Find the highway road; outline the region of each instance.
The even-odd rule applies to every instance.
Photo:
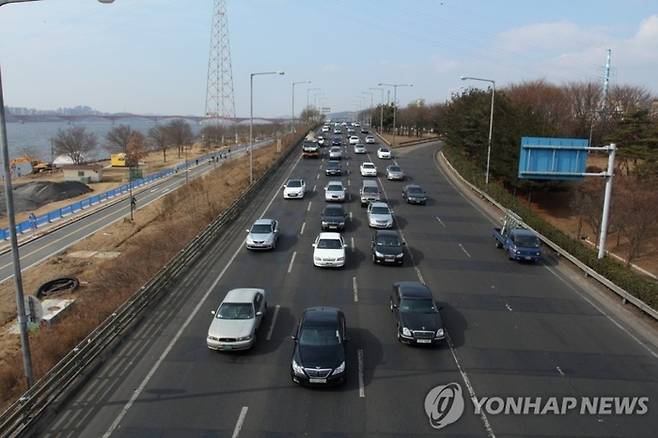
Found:
[[[41,425],[40,436],[210,436],[257,437],[304,436],[474,436],[655,436],[658,420],[655,414],[658,380],[657,355],[624,322],[608,317],[552,258],[537,266],[511,262],[493,245],[490,219],[458,192],[433,162],[437,143],[401,151],[396,159],[411,178],[426,189],[430,198],[426,206],[412,206],[401,202],[401,182],[379,181],[396,213],[396,227],[403,235],[413,258],[400,267],[373,265],[368,250],[371,231],[356,196],[361,179],[357,165],[367,157],[348,153],[349,175],[340,178],[348,186],[352,199],[344,205],[352,215],[344,235],[349,247],[346,267],[335,271],[312,267],[312,243],[320,229],[319,215],[324,203],[322,189],[328,179],[321,170],[325,162],[291,157],[275,176],[276,182],[260,193],[228,231],[145,318],[137,328],[89,378],[86,384]],[[515,415],[475,414],[468,399],[463,417],[439,431],[432,428],[424,410],[424,398],[434,386],[457,382],[466,396],[581,397],[634,395],[650,397],[649,414],[630,416],[594,415]],[[291,334],[304,308],[316,305],[340,306],[345,313],[351,340],[348,344],[348,382],[335,389],[306,389],[291,382],[289,371],[292,348]],[[230,288],[258,286],[267,290],[269,310],[253,351],[233,354],[220,353],[207,349],[205,339],[212,311]],[[429,349],[398,344],[387,302],[394,281],[423,279],[440,302],[450,341]],[[280,220],[282,235],[276,251],[254,253],[243,249],[244,229],[261,216]],[[280,185],[290,176],[304,178],[312,193],[302,200],[282,200]],[[375,145],[368,145],[369,155],[382,172],[386,164],[375,157]]]
[[[28,241],[20,245],[21,270],[24,271],[40,263],[111,224],[129,215],[130,211],[130,201],[127,197],[121,201],[107,207],[99,209],[83,218],[67,224],[34,240]],[[185,172],[181,172],[173,177],[162,180],[135,192],[138,210],[174,191],[186,183]],[[0,257],[0,283],[13,277],[13,269],[11,252],[5,251]],[[205,162],[195,166],[194,160],[190,160],[191,165],[188,171],[190,180],[194,179],[221,165],[223,161],[219,161],[216,165]],[[235,158],[244,154],[247,146],[241,146],[231,151],[230,158]],[[259,147],[266,143],[257,143],[254,147]],[[84,214],[78,211],[77,215]]]

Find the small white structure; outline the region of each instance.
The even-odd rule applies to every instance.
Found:
[[[94,183],[102,181],[103,177],[103,168],[99,165],[80,165],[78,166],[67,166],[62,168],[63,172],[63,177],[65,181],[77,181],[85,183]]]
[[[53,161],[53,166],[56,167],[60,167],[73,165],[75,164],[72,158],[67,155],[58,155]]]

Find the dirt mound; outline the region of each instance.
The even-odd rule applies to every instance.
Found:
[[[93,191],[88,186],[83,183],[75,181],[56,182],[44,181],[35,181],[18,186],[14,188],[14,202],[16,212],[31,211],[49,203],[63,200],[79,196]],[[5,216],[5,209],[4,190],[0,194],[0,215]]]

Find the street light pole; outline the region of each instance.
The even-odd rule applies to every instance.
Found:
[[[485,186],[488,186],[489,179],[490,161],[491,151],[493,122],[494,112],[495,86],[495,81],[490,79],[462,76],[461,79],[462,81],[469,80],[487,82],[492,84],[491,102],[490,115],[490,119],[488,139],[487,158],[486,165],[485,182]]]
[[[309,84],[312,82],[309,80],[305,81],[302,81],[292,82],[292,104],[291,125],[291,132],[296,132],[295,125],[295,86],[299,84]]]
[[[316,91],[321,90],[321,88],[315,87],[313,88],[307,88],[306,93],[307,94],[306,105],[307,109],[310,105],[310,92],[312,91]]]
[[[380,91],[381,98],[380,107],[380,133],[383,133],[383,118],[384,98],[384,89],[380,87],[371,87],[370,90],[376,90]]]
[[[378,86],[385,86],[392,87],[394,91],[393,108],[393,138],[392,145],[395,145],[396,137],[396,123],[397,101],[397,87],[413,87],[413,84],[398,84],[400,83],[393,84],[383,83],[379,83]]]
[[[368,113],[369,117],[369,126],[372,127],[372,115],[373,103],[374,93],[369,91],[363,91],[362,94],[370,95],[370,105]]]
[[[4,187],[6,207],[10,236],[12,259],[16,292],[17,319],[23,359],[24,372],[26,380],[26,385],[29,389],[33,383],[33,373],[28,331],[27,333],[27,317],[25,309],[24,295],[21,270],[19,249],[17,240],[12,182],[11,181],[11,174],[5,114],[1,70],[0,72],[0,146],[2,157],[4,176]],[[0,7],[7,4],[39,1],[41,0],[0,0]],[[115,0],[98,0],[99,2],[109,4]]]
[[[265,75],[282,75],[286,74],[282,71],[273,71],[271,72],[258,72],[250,74],[250,115],[249,138],[249,155],[250,177],[250,185],[253,184],[254,179],[253,176],[253,80],[254,76]]]

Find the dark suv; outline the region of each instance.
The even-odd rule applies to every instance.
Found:
[[[374,263],[398,264],[402,266],[404,257],[404,242],[402,242],[396,231],[388,230],[377,230],[373,235],[371,242],[371,255]]]
[[[343,172],[342,166],[340,162],[341,161],[332,160],[328,160],[325,169],[325,174],[328,176],[341,176]]]
[[[326,385],[344,383],[346,376],[346,356],[345,345],[347,341],[345,316],[341,310],[333,307],[313,307],[305,310],[303,314],[293,339],[295,343],[291,363],[291,377],[294,383],[306,385]]]
[[[440,314],[431,292],[423,283],[406,281],[394,283],[393,293],[390,299],[390,309],[394,316],[396,327],[396,334],[398,341],[411,344],[433,344],[445,339],[445,332]]]
[[[325,206],[325,207],[321,213],[321,227],[323,231],[328,230],[343,230],[345,226],[346,219],[346,215],[345,211],[341,205],[334,204],[330,204]]]

